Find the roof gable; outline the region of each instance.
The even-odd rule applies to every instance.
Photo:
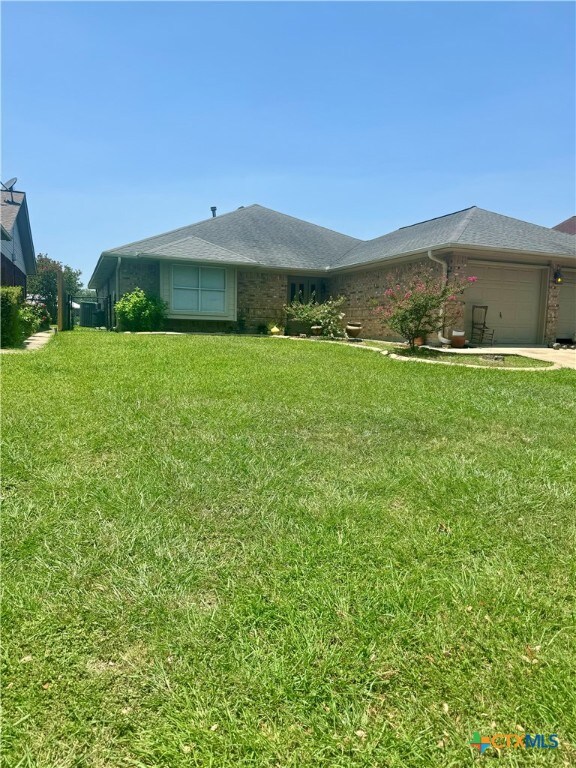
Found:
[[[24,192],[2,190],[0,194],[0,222],[3,231],[8,234],[8,238],[2,238],[13,240],[16,227],[21,243],[23,256],[27,274],[34,274],[36,270],[36,261],[26,197]]]

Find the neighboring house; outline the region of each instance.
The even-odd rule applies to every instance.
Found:
[[[576,216],[573,216],[568,219],[553,227],[553,229],[568,234],[572,235],[576,235]]]
[[[25,192],[2,190],[0,211],[1,231],[1,286],[22,286],[22,296],[26,298],[26,281],[27,275],[36,274],[36,262]]]
[[[103,252],[88,285],[110,303],[137,286],[166,300],[170,328],[185,330],[219,331],[231,329],[239,319],[252,327],[269,322],[284,323],[283,306],[300,293],[306,300],[314,293],[319,300],[341,294],[347,296],[346,319],[364,323],[363,335],[374,338],[386,338],[372,311],[375,301],[381,299],[391,272],[418,261],[443,273],[478,277],[465,294],[465,308],[458,324],[469,333],[472,305],[488,305],[487,324],[494,329],[496,344],[541,344],[576,335],[576,294],[569,286],[576,286],[575,238],[564,233],[474,207],[406,227],[370,241],[362,241],[254,204],[198,223]]]

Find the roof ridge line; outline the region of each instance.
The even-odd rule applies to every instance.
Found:
[[[216,218],[222,218],[237,212],[240,208],[233,211],[229,211],[216,217],[212,216],[202,220],[166,231],[158,234],[143,238],[141,238],[137,241],[132,241],[122,246],[105,250],[101,253],[108,253],[131,246],[143,241],[166,236],[191,227],[211,221]],[[256,206],[258,204],[252,204],[248,206],[242,206],[242,208],[248,208]]]
[[[379,239],[379,237],[384,237],[388,234],[393,234],[391,233],[407,229],[427,223],[459,214],[470,210],[478,206],[471,206],[464,209],[462,209],[445,214],[425,220],[420,221],[414,223],[410,225],[406,225],[383,235],[371,239]]]
[[[461,237],[463,237],[465,231],[469,225],[473,214],[478,208],[477,206],[473,206],[468,209],[463,209],[468,211],[467,212],[460,226],[460,232],[457,228],[457,232],[455,235],[454,240],[455,244],[459,242]]]
[[[515,217],[489,210],[478,207],[477,206],[477,210],[483,211],[500,217],[508,219],[535,227],[544,230],[549,234],[563,234],[552,228],[529,221]]]
[[[335,234],[355,240],[358,242],[367,242],[353,236],[315,223],[280,211],[258,204],[254,204],[248,207],[258,207],[275,213],[284,217],[294,219],[295,221],[302,222],[320,229],[322,229]]]
[[[526,225],[527,224],[532,227],[538,228],[540,230],[544,230],[548,236],[552,236],[557,245],[562,246],[566,246],[567,242],[562,237],[555,239],[559,236],[573,237],[572,236],[549,227],[507,215],[486,209],[480,208],[477,209],[493,215]]]
[[[231,254],[240,259],[246,259],[257,265],[261,263],[234,251],[226,247],[200,237],[196,235],[188,235],[177,240],[167,243],[159,248],[159,250],[170,247],[178,243],[180,243],[186,240],[191,239],[197,240],[208,245]],[[153,250],[151,254],[152,256],[155,252]],[[145,251],[141,253],[146,253]]]

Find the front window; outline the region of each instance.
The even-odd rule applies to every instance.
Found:
[[[176,311],[204,314],[224,314],[226,310],[226,269],[220,268],[193,266],[172,266],[172,309]]]

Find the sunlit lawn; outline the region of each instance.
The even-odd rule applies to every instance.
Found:
[[[574,674],[574,441],[576,373],[568,371],[522,373],[407,364],[349,346],[264,338],[188,336],[158,337],[75,331],[60,335],[40,352],[3,356],[3,641],[4,765],[48,768],[239,766],[294,768],[467,766],[496,754],[491,748],[481,759],[468,745],[473,733],[559,733],[558,750],[502,750],[502,765],[575,765],[576,688]]]

